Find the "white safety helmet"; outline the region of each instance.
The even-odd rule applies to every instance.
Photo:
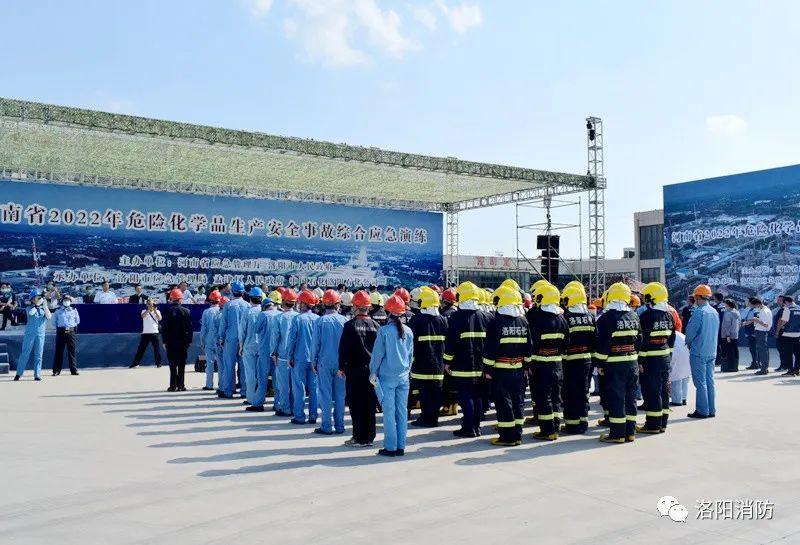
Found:
[[[352,303],[353,295],[350,291],[346,291],[341,294],[341,304],[344,306],[352,306]]]

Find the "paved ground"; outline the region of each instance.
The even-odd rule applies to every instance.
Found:
[[[394,460],[380,459],[372,451],[341,448],[342,437],[320,437],[276,417],[243,412],[240,401],[221,401],[199,390],[201,375],[189,373],[190,392],[166,394],[167,368],[85,370],[80,377],[65,376],[15,383],[0,377],[0,405],[4,419],[0,439],[5,460],[0,491],[0,543],[32,545],[262,543],[388,543],[392,544],[511,543],[743,543],[800,542],[800,480],[797,411],[800,379],[743,374],[719,377],[718,414],[715,420],[691,421],[684,410],[675,411],[668,435],[641,437],[633,445],[599,445],[595,427],[588,436],[535,444],[526,428],[526,444],[515,449],[491,447],[486,439],[463,441],[450,436],[456,420],[437,430],[411,430],[407,457]],[[751,499],[775,502],[773,520],[696,520],[696,501]],[[658,517],[655,505],[662,495],[673,495],[690,510],[685,524]]]

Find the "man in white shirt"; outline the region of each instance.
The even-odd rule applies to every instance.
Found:
[[[190,304],[194,304],[195,302],[192,294],[188,288],[187,282],[181,282],[177,287],[177,289],[180,289],[183,294],[182,298],[181,303],[185,305]]]
[[[117,297],[115,293],[110,290],[109,283],[106,281],[104,281],[101,286],[101,291],[96,293],[94,299],[94,304],[117,304]]]
[[[765,306],[759,298],[753,298],[754,308],[754,313],[752,318],[755,329],[754,331],[756,344],[757,359],[761,366],[760,370],[755,373],[757,375],[765,375],[768,373],[769,357],[769,351],[767,342],[768,336],[772,326],[773,318],[772,313],[769,308]]]

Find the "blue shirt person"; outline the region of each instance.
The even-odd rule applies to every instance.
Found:
[[[27,322],[25,329],[22,348],[17,365],[16,374],[14,380],[17,381],[21,378],[32,358],[33,362],[34,380],[40,381],[43,355],[46,322],[52,317],[51,313],[44,301],[41,290],[35,289],[29,293],[30,305],[26,310]]]
[[[690,363],[693,382],[697,390],[695,411],[687,416],[695,418],[704,418],[716,416],[715,400],[714,371],[720,327],[719,314],[708,302],[712,295],[710,288],[701,284],[695,291],[696,306],[686,328],[686,344],[690,352]]]
[[[334,433],[340,434],[344,433],[345,380],[344,374],[339,372],[339,347],[344,324],[348,319],[339,312],[340,295],[333,290],[327,290],[323,296],[323,304],[325,304],[325,314],[314,323],[314,340],[312,360],[316,371],[320,406],[321,410],[321,425],[314,432],[327,435]],[[333,431],[330,423],[333,415]]]
[[[292,391],[293,398],[292,403],[293,418],[291,422],[295,424],[306,424],[305,401],[305,392],[307,387],[309,394],[309,410],[308,419],[309,423],[316,423],[318,413],[316,376],[312,364],[314,337],[314,322],[320,318],[311,311],[319,302],[318,297],[309,290],[303,290],[299,296],[300,306],[300,313],[294,318],[287,343],[287,349],[290,359]]]

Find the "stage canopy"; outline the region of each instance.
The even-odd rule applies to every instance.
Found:
[[[0,98],[0,167],[6,177],[47,181],[297,200],[395,208],[452,212],[590,190],[595,186],[593,177],[398,152],[373,148],[227,129]]]

